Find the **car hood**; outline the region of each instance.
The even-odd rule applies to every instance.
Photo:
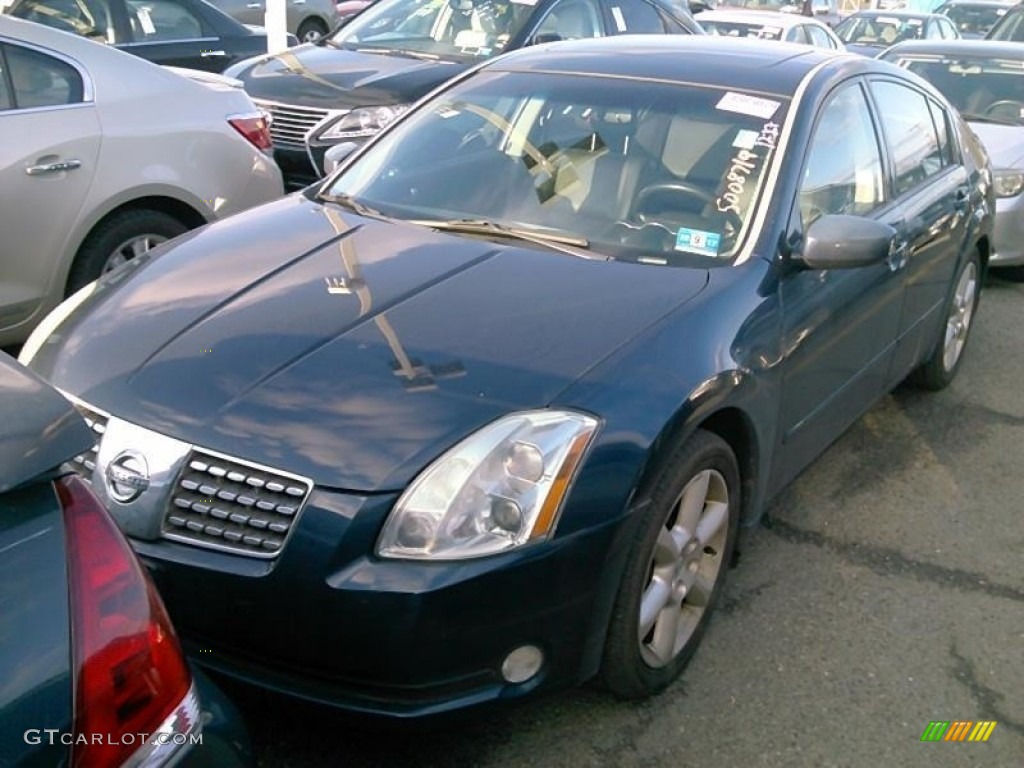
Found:
[[[31,365],[56,385],[101,410],[186,442],[310,477],[319,484],[354,491],[394,490],[403,487],[424,465],[462,437],[509,411],[547,406],[573,382],[662,317],[703,289],[709,277],[706,269],[660,267],[590,259],[435,232],[415,225],[366,218],[295,195],[179,238],[138,269],[111,273],[37,352]]]
[[[859,43],[844,43],[846,51],[870,58],[875,58],[889,46],[882,44],[875,45]]]
[[[969,125],[981,141],[990,156],[993,169],[1020,168],[1024,159],[1024,126],[969,121]]]
[[[243,81],[250,97],[283,103],[326,109],[384,106],[413,102],[470,66],[463,62],[427,61],[386,53],[369,53],[337,49],[324,45],[307,44],[281,53],[251,59],[227,70],[228,74]]]
[[[34,374],[0,351],[0,455],[0,493],[22,484],[40,474],[54,468],[92,445],[94,437],[82,418],[76,413],[69,402]]]

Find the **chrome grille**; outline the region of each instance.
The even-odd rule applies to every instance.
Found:
[[[105,431],[109,416],[92,410],[80,404],[74,403],[76,408],[96,437],[96,441],[89,450],[74,457],[70,463],[72,469],[80,474],[87,480],[91,481],[96,465],[100,442]]]
[[[163,537],[181,542],[250,556],[269,558],[279,554],[312,488],[308,480],[193,448],[186,460],[175,485],[163,522]]]
[[[306,147],[306,136],[311,129],[331,114],[329,110],[255,100],[256,105],[270,113],[270,132],[273,143],[278,146],[302,149]]]

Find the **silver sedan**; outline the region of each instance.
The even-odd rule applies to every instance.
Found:
[[[957,107],[984,145],[991,158],[997,210],[991,268],[1000,268],[1005,277],[1024,281],[1024,46],[1014,43],[968,40],[908,41],[892,47],[879,57],[896,63],[925,78]]]
[[[236,82],[220,76],[165,69],[110,47],[26,21],[0,15],[0,187],[0,346],[22,342],[41,319],[70,293],[153,246],[203,224],[283,195],[282,175],[269,153],[270,141],[266,119]]]

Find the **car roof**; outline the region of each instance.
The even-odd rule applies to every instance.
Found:
[[[742,23],[747,23],[759,26],[770,26],[788,29],[794,26],[810,23],[820,23],[809,17],[779,12],[724,8],[700,12],[694,16],[698,23],[704,21],[720,21]]]
[[[957,39],[955,40],[915,40],[898,43],[885,51],[882,56],[888,59],[892,53],[909,54],[949,54],[990,58],[1003,58],[1024,60],[1024,47],[1021,43],[976,39]]]
[[[822,63],[836,58],[862,60],[851,54],[782,42],[709,36],[658,35],[623,35],[610,37],[560,42],[529,47],[503,55],[486,65],[485,69],[507,71],[527,71],[632,78],[651,81],[686,83],[705,83],[717,86],[791,96],[810,70]]]

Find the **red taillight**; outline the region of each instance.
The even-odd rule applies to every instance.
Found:
[[[72,635],[75,670],[75,743],[72,760],[74,768],[102,768],[119,765],[141,746],[137,739],[120,738],[125,734],[155,733],[191,690],[191,677],[177,639],[159,595],[131,549],[88,486],[75,474],[56,481],[68,536],[68,560],[72,621]]]
[[[262,151],[269,150],[272,146],[268,120],[263,115],[228,118],[228,121],[232,127],[254,146]]]

